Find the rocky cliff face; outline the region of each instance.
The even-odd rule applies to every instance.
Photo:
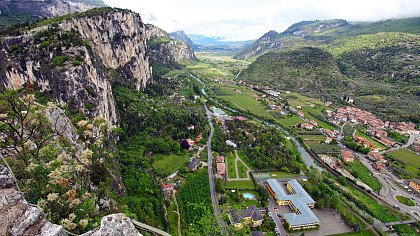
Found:
[[[72,18],[62,22],[57,27],[36,29],[19,36],[4,37],[0,45],[0,63],[2,67],[0,71],[0,87],[8,89],[18,89],[29,83],[55,98],[62,106],[67,106],[70,110],[77,111],[89,116],[98,115],[102,116],[114,124],[117,120],[115,102],[112,92],[110,74],[110,68],[118,72],[120,76],[125,78],[127,82],[138,90],[143,89],[152,78],[152,71],[147,53],[146,31],[139,15],[134,13],[117,10],[112,10],[103,14],[99,15]]]
[[[33,235],[58,236],[67,235],[62,226],[52,224],[46,221],[43,211],[38,207],[29,205],[25,200],[22,194],[15,189],[15,182],[11,174],[7,168],[0,165],[0,235],[8,236],[11,235]]]
[[[134,13],[115,10],[104,15],[91,17],[74,18],[70,20],[61,23],[62,28],[69,31],[74,30],[79,33],[82,38],[88,40],[92,43],[94,51],[98,54],[103,64],[107,67],[114,69],[123,68],[125,77],[132,81],[137,90],[144,88],[149,80],[152,78],[151,69],[146,51],[147,51],[146,40],[146,34],[144,25],[139,15]]]
[[[90,0],[48,0],[41,1],[33,0],[25,0],[13,1],[5,0],[0,2],[0,10],[4,12],[10,12],[21,13],[31,15],[39,18],[57,16],[78,12],[86,11],[93,8],[106,6],[102,1]]]
[[[22,236],[31,236],[35,235],[46,236],[64,236],[69,235],[62,226],[53,224],[47,221],[43,211],[37,206],[28,204],[21,192],[17,191],[15,182],[12,175],[6,167],[0,165],[0,235],[9,236],[21,235]],[[83,234],[85,236],[106,236],[110,235],[117,236],[121,235],[128,236],[141,236],[141,234],[137,231],[129,218],[123,214],[115,214],[103,217],[102,219],[100,228]]]
[[[187,60],[195,60],[196,58],[194,53],[190,46],[181,40],[175,40],[171,39],[168,33],[157,27],[149,24],[146,27],[146,36],[148,44],[148,51],[150,55],[151,60],[164,64],[172,64],[180,61]]]

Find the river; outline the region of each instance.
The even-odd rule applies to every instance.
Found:
[[[287,131],[280,126],[276,124],[266,121],[261,120],[257,118],[253,119],[268,126],[273,127],[281,131],[296,144],[304,162],[306,166],[315,168],[323,172],[323,168],[320,167],[305,149],[298,140]],[[200,79],[192,74],[189,75],[192,77],[202,84],[203,87],[202,87],[201,91],[207,99],[218,102],[213,99],[209,97],[205,90],[206,86],[206,84]],[[224,105],[219,104],[219,106],[229,111],[234,112],[239,112],[231,108]]]

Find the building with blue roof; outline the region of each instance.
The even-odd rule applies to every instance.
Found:
[[[315,206],[315,202],[312,198],[295,179],[287,181],[287,188],[289,195],[276,179],[268,179],[266,186],[269,191],[279,205],[288,205],[292,209],[293,213],[287,213],[283,215],[288,225],[288,230],[295,230],[313,228],[318,227],[320,223],[318,219],[311,209]]]

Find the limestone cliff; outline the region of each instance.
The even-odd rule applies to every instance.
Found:
[[[58,16],[78,12],[82,12],[97,7],[102,7],[107,6],[100,0],[49,0],[45,1],[33,0],[24,0],[14,1],[6,0],[4,1],[0,1],[0,10],[5,13],[10,12],[18,13],[23,14],[27,14],[38,18]]]
[[[196,58],[194,53],[190,46],[181,40],[175,40],[171,39],[168,33],[157,27],[153,25],[147,24],[146,27],[146,35],[148,46],[148,50],[150,57],[152,61],[157,62],[168,65],[185,60],[195,60]]]
[[[98,16],[89,17],[73,18],[60,24],[63,29],[68,31],[73,30],[79,33],[82,38],[89,40],[92,44],[94,50],[99,56],[105,66],[113,69],[124,68],[124,74],[127,79],[132,80],[137,90],[144,88],[152,76],[147,53],[146,36],[145,27],[139,15],[131,12],[127,12],[120,10],[113,10],[106,14]]]
[[[115,102],[112,92],[111,83],[114,75],[124,78],[129,84],[138,90],[143,89],[152,78],[152,71],[147,53],[146,31],[139,15],[131,12],[108,9],[101,14],[95,15],[84,15],[63,20],[58,26],[51,26],[38,28],[25,32],[21,35],[3,37],[0,46],[0,88],[11,89],[20,89],[26,84],[30,84],[56,100],[63,106],[74,112],[80,112],[88,116],[99,115],[107,119],[114,124],[117,120]]]

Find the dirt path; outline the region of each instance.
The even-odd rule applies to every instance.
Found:
[[[181,236],[181,224],[179,207],[177,202],[176,195],[175,193],[174,196],[174,201],[177,208],[178,222],[177,221],[178,229],[178,236]]]

